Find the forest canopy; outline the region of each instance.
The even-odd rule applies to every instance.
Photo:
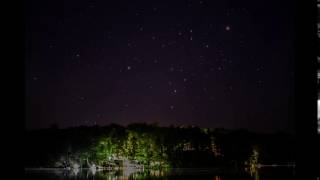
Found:
[[[194,126],[177,126],[161,127],[156,124],[140,124],[136,123],[125,126],[114,124],[102,127],[98,126],[87,127],[83,126],[64,129],[60,129],[54,126],[48,129],[34,130],[26,132],[26,154],[25,167],[63,167],[72,166],[76,164],[82,167],[87,167],[94,164],[100,167],[112,167],[127,166],[126,162],[147,168],[184,167],[218,167],[243,166],[252,163],[263,163],[265,164],[294,162],[294,145],[295,143],[293,135],[284,133],[268,134],[262,134],[246,131],[248,130],[233,130],[206,128],[201,128]]]

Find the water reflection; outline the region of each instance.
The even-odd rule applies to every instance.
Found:
[[[191,169],[187,168],[183,169],[178,169],[150,170],[131,168],[126,168],[115,170],[100,170],[84,169],[78,168],[80,169],[66,170],[61,169],[49,170],[28,171],[26,175],[30,175],[28,179],[38,180],[36,179],[47,180],[67,180],[71,179],[84,180],[124,180],[131,179],[129,180],[144,179],[166,179],[170,180],[191,179],[200,179],[223,180],[255,180],[266,179],[280,180],[285,179],[291,179],[295,176],[290,169],[273,168],[250,169],[246,169],[247,172],[228,172],[217,169]]]
[[[45,171],[40,172],[48,175],[53,174],[60,179],[109,179],[107,180],[119,179],[123,180],[130,179],[139,179],[147,177],[156,177],[165,176],[165,170],[145,170],[141,169],[129,168],[120,169],[115,171],[107,170],[88,169],[84,169],[76,168],[77,169],[67,170],[59,169],[43,172]]]
[[[260,180],[259,172],[259,168],[253,168],[249,167],[251,168],[245,168],[245,171],[250,174],[251,177],[255,180]]]
[[[254,180],[259,180],[260,179],[259,172],[257,169],[254,173],[253,171],[253,174]]]

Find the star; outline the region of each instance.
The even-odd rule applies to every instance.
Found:
[[[173,110],[175,107],[172,105],[170,105],[170,109]]]
[[[230,31],[231,29],[231,27],[230,26],[226,26],[225,29],[226,31]]]
[[[39,80],[38,79],[38,77],[34,76],[32,79],[35,81]]]
[[[183,81],[186,82],[187,80],[187,78],[183,78]]]
[[[131,66],[127,66],[127,70],[131,70]]]
[[[192,35],[190,38],[191,42],[193,39]]]

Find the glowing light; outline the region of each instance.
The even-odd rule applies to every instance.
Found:
[[[79,169],[80,167],[80,165],[76,163],[74,164],[73,165],[73,169]]]
[[[95,175],[97,168],[96,170],[96,165],[94,164],[93,163],[90,167],[90,169],[93,175]]]
[[[319,120],[320,116],[320,100],[317,101],[318,111],[317,109],[318,112],[317,117]]]
[[[74,176],[75,174],[76,176],[79,172],[80,171],[79,168],[75,168],[77,169],[73,169]]]

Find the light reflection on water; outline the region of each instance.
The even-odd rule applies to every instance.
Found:
[[[44,180],[67,180],[71,179],[84,180],[125,180],[130,179],[134,180],[139,179],[175,179],[197,179],[226,180],[231,180],[235,179],[240,180],[260,180],[260,176],[263,179],[268,179],[270,178],[274,180],[287,179],[294,177],[294,175],[282,170],[275,172],[271,168],[271,171],[261,173],[258,171],[253,172],[229,173],[221,173],[213,172],[210,170],[202,170],[188,169],[180,170],[182,169],[166,170],[150,170],[132,169],[122,169],[115,171],[100,170],[94,171],[87,169],[64,170],[60,169],[50,170],[26,171],[27,176],[32,179],[35,180],[39,179]]]

